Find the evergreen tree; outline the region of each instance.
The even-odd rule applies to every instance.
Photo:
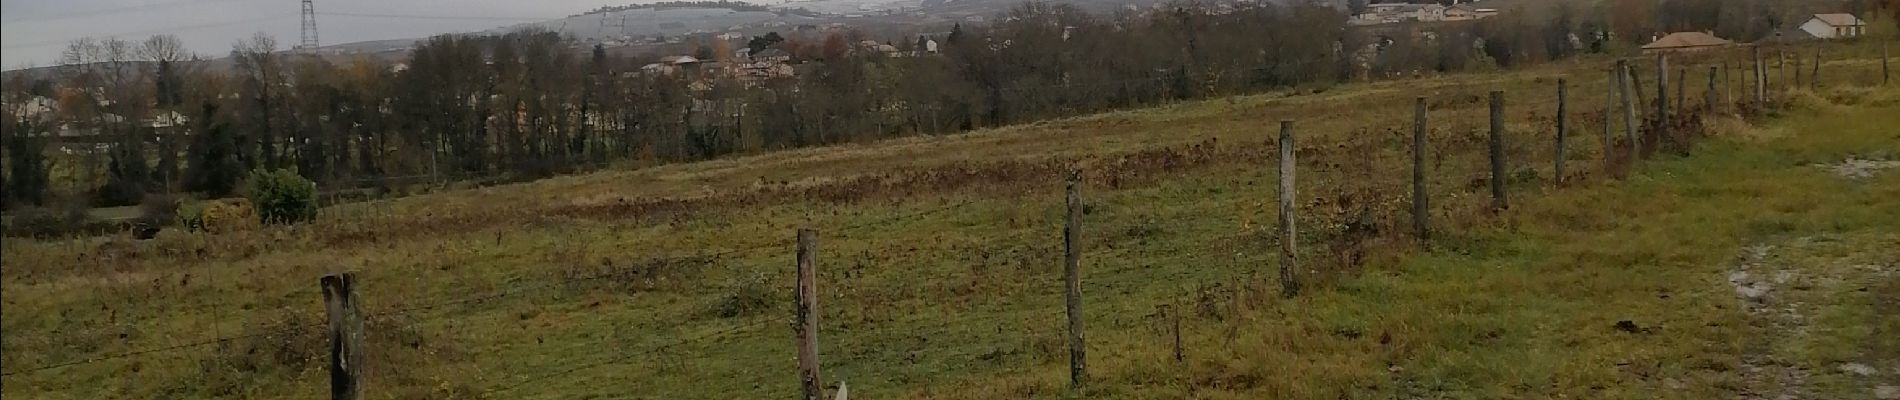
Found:
[[[190,164],[186,177],[186,187],[190,190],[202,192],[209,197],[222,197],[232,194],[244,172],[243,164],[238,158],[238,148],[235,135],[227,125],[220,121],[216,121],[217,107],[209,103],[205,103],[200,117],[195,122],[196,134],[187,150]]]

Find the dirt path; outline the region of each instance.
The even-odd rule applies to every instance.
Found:
[[[1900,292],[1900,262],[1887,251],[1866,245],[1883,246],[1898,240],[1891,233],[1841,236],[1801,237],[1776,245],[1759,244],[1742,249],[1736,263],[1725,279],[1748,316],[1750,332],[1742,353],[1737,400],[1854,399],[1900,400]]]

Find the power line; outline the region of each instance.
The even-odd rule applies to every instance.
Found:
[[[317,12],[318,15],[345,17],[374,18],[409,19],[432,20],[478,20],[501,21],[547,21],[561,18],[519,17],[481,16],[450,16],[436,15],[402,14],[363,13],[347,12]]]

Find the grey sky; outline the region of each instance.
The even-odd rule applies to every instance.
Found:
[[[228,54],[232,43],[260,31],[276,37],[281,48],[300,42],[300,0],[0,0],[0,67],[10,70],[27,66],[44,66],[55,62],[66,43],[76,38],[117,36],[135,42],[155,34],[168,33],[179,36],[190,51],[212,57]],[[605,5],[649,1],[615,0],[315,0],[321,43],[325,45],[374,40],[423,37],[436,33],[476,31],[523,22],[500,18],[540,19],[562,17]],[[380,14],[414,16],[405,18],[324,15],[320,13]]]

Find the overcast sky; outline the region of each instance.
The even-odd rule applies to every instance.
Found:
[[[300,0],[0,0],[0,67],[10,70],[30,66],[45,66],[54,62],[67,42],[80,37],[118,37],[135,42],[155,34],[169,33],[179,36],[189,50],[212,58],[228,54],[232,43],[259,31],[274,36],[281,47],[289,47],[301,41]],[[315,0],[320,43],[326,45],[363,41],[423,37],[437,33],[477,31],[531,20],[564,17],[604,5],[646,2],[650,0]],[[321,13],[405,15],[401,18],[327,15]]]

